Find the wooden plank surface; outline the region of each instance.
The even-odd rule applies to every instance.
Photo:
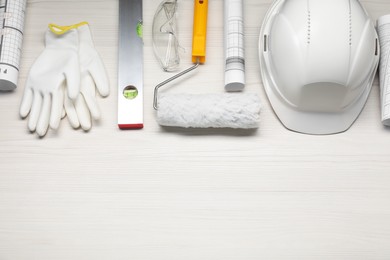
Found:
[[[121,131],[116,127],[117,86],[118,2],[113,0],[62,1],[58,0],[28,0],[25,34],[19,86],[15,92],[0,95],[0,260],[63,260],[76,259],[187,260],[330,259],[334,260],[361,259],[390,260],[390,130],[381,126],[379,108],[379,90],[377,78],[365,109],[358,120],[346,133],[330,136],[308,136],[287,131],[276,118],[263,90],[260,75],[257,48],[260,26],[272,0],[245,0],[247,91],[258,92],[264,102],[259,131],[216,130],[185,130],[161,128],[156,122],[152,103],[154,86],[169,76],[161,70],[153,54],[151,28],[154,13],[160,1],[144,0],[145,129],[138,131]],[[48,23],[73,24],[84,20],[90,23],[95,45],[105,63],[111,84],[111,96],[99,100],[103,120],[94,123],[92,131],[73,130],[65,118],[57,132],[52,131],[42,140],[27,131],[27,121],[19,119],[18,112],[28,71],[33,62],[44,48],[43,37]],[[200,93],[223,92],[223,41],[222,0],[211,0],[207,52],[207,63],[189,76],[173,84],[167,91]],[[186,50],[182,57],[181,68],[190,66],[193,0],[179,0],[178,18],[180,43]],[[390,2],[386,0],[361,1],[373,19],[390,12]]]

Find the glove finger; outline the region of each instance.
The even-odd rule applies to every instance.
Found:
[[[55,130],[58,129],[62,116],[62,114],[64,110],[64,90],[63,86],[61,86],[58,91],[55,91],[52,96],[52,103],[50,117],[50,127]]]
[[[25,90],[22,100],[20,108],[20,115],[23,119],[24,118],[28,115],[30,111],[32,106],[34,93],[33,92],[31,88],[27,87]]]
[[[84,94],[84,98],[87,106],[93,119],[95,120],[99,120],[101,116],[100,110],[98,106],[96,98],[90,95],[86,94],[85,96]]]
[[[89,68],[89,71],[96,85],[96,87],[100,95],[104,97],[108,96],[110,92],[109,82],[107,74],[103,63],[100,57],[98,55],[97,57],[94,62],[93,62]]]
[[[65,109],[62,110],[61,119],[62,119],[66,117],[66,113]]]
[[[65,118],[66,116],[65,103],[65,99],[66,101],[67,97],[65,93],[66,92],[65,89],[66,88],[64,84],[63,87],[60,89],[62,89],[63,99],[62,101],[63,105],[61,115],[61,119]]]
[[[95,85],[92,78],[88,75],[82,78],[82,84],[81,91],[85,101],[87,108],[89,111],[91,115],[94,120],[98,120],[100,117],[100,111],[98,105],[96,101],[96,96]]]
[[[68,69],[65,73],[68,95],[69,99],[76,100],[80,92],[80,69],[78,59],[78,57],[74,58],[70,60],[69,64]]]
[[[72,100],[67,97],[65,97],[64,105],[64,109],[66,113],[68,120],[71,126],[75,129],[79,128],[80,126],[80,125],[76,111],[73,103]]]
[[[80,95],[78,99],[77,99],[75,103],[75,107],[77,112],[77,114],[81,127],[84,131],[88,131],[91,129],[92,125],[91,116],[86,103],[83,95]]]
[[[33,102],[31,108],[28,125],[29,130],[32,132],[33,132],[36,130],[37,124],[39,117],[42,105],[42,98],[41,94],[37,91],[34,92]]]
[[[41,137],[45,136],[48,130],[49,124],[50,113],[51,105],[52,103],[50,94],[45,94],[43,98],[43,103],[40,114],[36,129],[37,134]]]

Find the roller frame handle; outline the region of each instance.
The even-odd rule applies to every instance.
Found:
[[[208,0],[195,0],[194,9],[193,33],[192,52],[192,62],[201,64],[205,63],[206,59],[206,43],[207,27],[208,5]]]

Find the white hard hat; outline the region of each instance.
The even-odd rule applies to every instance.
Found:
[[[261,29],[259,43],[259,53],[263,85],[274,111],[286,128],[298,132],[310,134],[331,134],[346,131],[354,122],[362,110],[368,98],[375,75],[379,59],[379,47],[377,34],[374,26],[361,4],[356,0],[276,0],[271,7],[266,16]]]

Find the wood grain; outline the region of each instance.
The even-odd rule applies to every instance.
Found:
[[[262,87],[257,52],[258,36],[262,20],[272,0],[245,0],[247,90],[259,93],[263,101],[262,124],[258,131],[165,129],[157,125],[152,104],[154,86],[169,76],[161,70],[153,54],[151,28],[154,13],[160,1],[144,0],[145,129],[138,131],[119,131],[116,126],[118,13],[118,2],[113,0],[62,1],[58,0],[29,0],[28,5],[19,88],[14,92],[0,95],[0,260],[98,260],[103,259],[130,260],[200,260],[238,260],[279,259],[390,260],[390,131],[380,124],[378,80],[376,80],[364,111],[350,130],[342,134],[330,136],[310,136],[293,133],[284,129],[272,111]],[[98,101],[104,117],[88,133],[72,129],[65,118],[57,132],[52,131],[42,140],[27,131],[27,122],[19,118],[18,111],[28,71],[35,59],[43,49],[43,35],[48,23],[71,24],[84,20],[90,23],[96,47],[105,63],[111,84],[111,96]],[[223,92],[223,61],[222,0],[210,1],[207,63],[189,76],[172,85],[167,91],[196,93]],[[193,1],[183,0],[179,2],[179,41],[186,50],[182,57],[182,69],[190,65]],[[390,12],[390,2],[386,0],[362,1],[373,19]]]

